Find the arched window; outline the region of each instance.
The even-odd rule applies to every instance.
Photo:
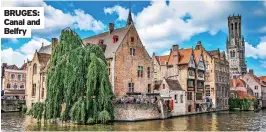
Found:
[[[237,31],[237,23],[235,23],[235,28]]]
[[[24,88],[24,84],[22,82],[20,85],[21,90],[22,89]]]
[[[11,88],[11,84],[9,82],[7,85],[7,88]]]
[[[233,24],[231,24],[231,30],[233,30]]]
[[[233,49],[233,57],[235,57],[235,51]]]
[[[13,86],[14,90],[15,89],[17,88],[17,84],[15,83]]]
[[[233,57],[232,52],[231,50],[230,52],[230,56]]]
[[[37,65],[36,62],[33,66],[33,74],[37,74]]]
[[[15,78],[15,74],[11,74],[11,80],[14,80]]]

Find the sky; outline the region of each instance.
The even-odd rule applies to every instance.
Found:
[[[266,1],[188,1],[166,1],[162,0],[158,1],[110,1],[106,2],[102,1],[98,2],[88,1],[44,1],[40,0],[23,2],[19,1],[2,0],[2,6],[37,6],[44,7],[45,13],[45,29],[32,30],[32,38],[22,39],[1,39],[1,61],[20,66],[27,60],[31,60],[35,51],[43,45],[47,45],[51,43],[51,38],[59,38],[61,30],[66,27],[70,27],[78,33],[82,39],[108,30],[108,23],[114,23],[116,29],[125,25],[129,10],[131,8],[134,24],[146,49],[150,54],[163,55],[169,53],[169,50],[173,44],[178,44],[182,48],[188,48],[195,47],[197,41],[201,41],[206,50],[212,50],[219,49],[222,51],[226,51],[226,39],[228,34],[227,19],[229,15],[242,15],[242,35],[244,36],[246,47],[246,58],[248,69],[254,69],[255,74],[259,76],[266,75]]]

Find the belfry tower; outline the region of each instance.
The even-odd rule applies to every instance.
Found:
[[[241,33],[241,17],[240,15],[236,16],[233,15],[228,17],[228,30],[229,36],[228,36],[226,41],[227,57],[229,62],[230,72],[230,77],[233,78],[246,73],[247,72],[247,68],[245,60],[245,45],[244,38]]]

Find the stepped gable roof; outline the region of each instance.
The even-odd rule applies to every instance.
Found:
[[[121,28],[115,29],[110,33],[109,31],[102,33],[89,37],[83,39],[83,44],[87,45],[88,44],[98,44],[99,42],[99,40],[103,40],[103,44],[107,45],[106,46],[105,54],[104,52],[106,58],[111,58],[113,57],[113,53],[116,52],[116,51],[126,35],[132,25],[132,24]],[[113,39],[114,35],[118,36],[118,41],[115,43],[113,43]]]
[[[165,80],[169,87],[169,89],[174,90],[184,91],[181,86],[178,80],[169,79],[165,79]]]
[[[6,69],[19,70],[19,68],[14,64],[15,65],[10,65],[6,67]]]
[[[37,56],[40,63],[46,65],[49,60],[51,55],[50,54],[42,53],[38,53],[37,51]]]
[[[43,46],[39,49],[38,53],[40,53],[51,54],[52,52],[52,45],[51,44],[49,45]]]

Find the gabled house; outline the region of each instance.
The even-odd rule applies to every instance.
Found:
[[[153,63],[151,58],[143,45],[141,40],[135,27],[132,18],[130,10],[127,23],[128,24],[121,28],[115,29],[115,25],[112,23],[109,24],[109,31],[96,35],[83,39],[83,43],[86,45],[91,44],[99,44],[103,49],[106,58],[108,62],[109,79],[112,85],[114,93],[118,97],[124,96],[127,94],[131,94],[148,93],[152,91],[154,86],[153,81]]]
[[[185,97],[186,93],[185,90],[183,90],[178,80],[168,79],[164,78],[163,80],[159,81],[154,90],[154,93],[160,93],[161,97],[165,100],[165,102],[168,106],[168,107],[171,111],[171,115],[173,116],[183,114],[187,113],[186,112],[186,101]]]
[[[262,107],[265,108],[266,108],[266,87],[262,87]],[[260,76],[262,77],[258,77],[262,82],[262,83],[266,84],[266,76]]]
[[[238,78],[237,79],[235,78],[236,79],[231,79],[230,86],[230,97],[232,98],[236,98],[245,99],[243,98],[250,99],[255,98],[254,94],[251,88],[250,89],[247,85],[242,79]]]

